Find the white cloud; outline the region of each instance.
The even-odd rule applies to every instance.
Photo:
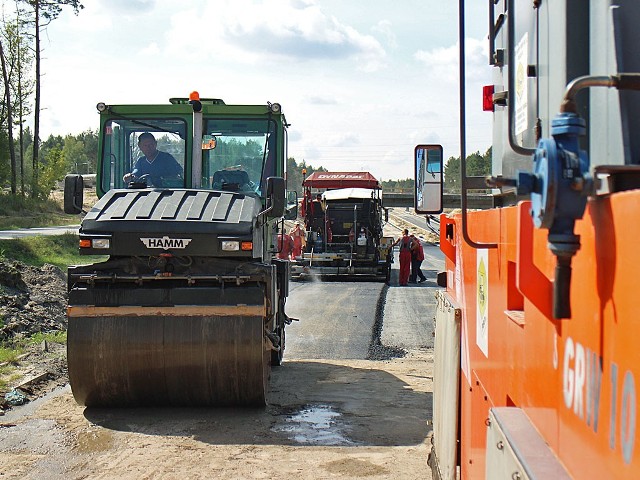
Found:
[[[329,139],[329,144],[336,147],[342,147],[355,146],[361,144],[361,141],[358,134],[352,133],[349,132]]]
[[[372,31],[384,37],[386,41],[390,48],[397,48],[398,44],[397,39],[392,27],[392,23],[387,20],[382,20],[372,27]]]
[[[122,11],[132,12],[138,14],[151,11],[156,7],[156,0],[99,0],[99,4],[104,8],[113,11],[124,12]]]
[[[307,103],[314,105],[338,105],[339,103],[337,99],[324,96],[316,95],[311,95],[305,98]]]
[[[156,56],[160,53],[160,49],[157,43],[155,42],[151,42],[151,43],[147,45],[147,46],[140,50],[140,54],[144,56]]]
[[[248,63],[263,63],[267,60],[300,62],[355,59],[359,67],[366,70],[381,68],[384,64],[385,50],[373,36],[364,34],[326,14],[315,3],[296,1],[278,1],[250,2],[246,0],[226,0],[206,4],[203,11],[183,10],[173,16],[170,30],[167,34],[167,49],[174,54],[187,52],[204,60],[228,59]]]
[[[431,78],[437,78],[446,83],[457,82],[459,78],[459,43],[448,47],[439,47],[429,51],[419,50],[414,54],[414,58],[426,68],[425,71]],[[465,42],[465,65],[467,78],[475,78],[479,75],[485,78],[488,55],[488,45],[486,40],[480,40],[472,38],[467,38]]]

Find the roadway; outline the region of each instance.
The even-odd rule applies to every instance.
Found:
[[[396,226],[401,225],[404,227],[414,231],[417,229],[419,233],[428,234],[430,238],[433,238],[431,234],[438,236],[439,234],[439,216],[429,215],[429,222],[426,215],[419,215],[415,214],[412,208],[397,208],[389,208],[390,223]],[[437,244],[437,241],[432,241],[431,243]]]
[[[78,234],[79,225],[69,225],[67,226],[59,226],[45,227],[10,230],[0,230],[0,240],[18,239],[32,236],[45,235],[62,235],[66,233]]]

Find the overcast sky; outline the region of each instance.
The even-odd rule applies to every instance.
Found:
[[[459,134],[457,2],[437,0],[161,0],[81,0],[85,7],[76,17],[69,8],[49,26],[43,36],[42,137],[79,133],[99,126],[95,104],[166,103],[170,97],[186,96],[194,89],[203,97],[222,98],[226,103],[251,104],[281,103],[289,124],[289,156],[317,167],[321,165],[333,171],[369,171],[382,180],[413,177],[413,147],[418,143],[442,143],[446,157],[460,155]],[[487,61],[486,2],[468,1],[467,24],[467,152],[486,151],[491,141],[491,114],[481,111],[481,86],[490,83],[490,68]]]

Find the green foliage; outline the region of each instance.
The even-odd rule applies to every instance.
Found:
[[[16,260],[32,265],[41,266],[46,263],[55,265],[62,269],[66,269],[68,265],[75,264],[85,264],[92,263],[104,260],[107,257],[101,256],[93,256],[79,255],[78,250],[78,236],[75,234],[67,233],[67,234],[56,236],[39,236],[8,240],[0,240],[0,251],[4,258]]]
[[[40,14],[47,22],[57,18],[61,12],[63,6],[71,6],[73,9],[76,16],[84,7],[79,0],[23,0],[33,6],[37,2],[39,5]]]
[[[34,86],[35,99],[34,118],[34,135],[36,141],[31,150],[32,168],[30,181],[22,173],[26,173],[26,148],[23,137],[16,142],[16,147],[19,151],[17,170],[12,172],[16,181],[11,180],[12,191],[16,190],[17,176],[20,176],[21,194],[25,194],[23,185],[30,185],[30,197],[49,195],[48,186],[54,173],[53,168],[47,172],[49,175],[44,184],[37,181],[40,174],[40,160],[47,156],[40,156],[38,147],[40,110],[41,60],[40,53],[41,49],[39,33],[58,17],[65,5],[71,7],[76,14],[85,7],[77,0],[15,0],[15,18],[3,19],[2,35],[7,41],[7,51],[2,58],[10,76],[3,83],[5,93],[13,89],[16,93],[13,100],[17,123],[22,129],[25,118],[29,111],[29,102],[32,92],[30,87]],[[31,72],[31,58],[35,58],[35,68],[36,75],[32,83],[26,79],[27,72]],[[3,125],[0,118],[0,130],[10,132],[14,125]],[[6,160],[0,153],[0,164],[5,164]],[[5,187],[5,182],[0,178],[0,188]],[[36,52],[34,57],[28,52]]]
[[[460,191],[461,180],[460,165],[460,157],[450,157],[446,162],[444,169],[444,189],[452,193],[459,193]]]
[[[40,168],[38,177],[37,196],[41,198],[47,198],[58,181],[62,180],[67,173],[77,173],[84,174],[96,172],[96,167],[98,143],[98,131],[87,130],[77,135],[51,136],[40,145]],[[7,147],[6,132],[0,128],[0,187],[9,187],[9,157]],[[32,153],[33,138],[30,129],[26,128],[24,132],[24,139],[25,151],[22,157],[28,160]],[[25,184],[31,186],[33,176],[31,161],[24,162]],[[16,148],[19,152],[19,145],[16,141]]]
[[[97,134],[89,130],[76,136],[70,135],[65,136],[62,149],[65,162],[65,172],[83,174],[95,173],[95,169],[97,153]]]
[[[85,160],[87,165],[87,173],[97,173],[98,141],[98,129],[93,130],[87,129],[76,136],[77,141],[82,144],[81,160],[77,161],[70,155],[65,154],[65,158],[67,162],[72,161],[76,164],[81,165]]]
[[[63,179],[67,171],[66,169],[64,156],[62,150],[56,147],[46,152],[45,161],[40,165],[41,170],[38,181],[39,196],[43,198],[48,197],[55,187],[57,182]]]
[[[414,178],[408,178],[403,180],[391,180],[383,181],[382,184],[383,192],[409,193],[413,192],[414,186]]]
[[[51,150],[56,149],[62,150],[64,148],[65,140],[62,136],[58,135],[56,136],[50,135],[47,139],[41,143],[40,147],[43,154],[47,154],[46,153]]]
[[[491,174],[492,150],[490,147],[482,156],[479,151],[471,154],[466,157],[466,172],[467,176],[485,176]],[[461,174],[460,157],[450,157],[446,163],[444,170],[444,186],[446,190],[452,193],[458,193],[461,189]]]

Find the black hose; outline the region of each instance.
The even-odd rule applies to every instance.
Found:
[[[555,319],[564,319],[571,318],[570,290],[572,269],[571,266],[571,257],[558,257],[555,271],[555,275],[553,295],[553,315]]]

